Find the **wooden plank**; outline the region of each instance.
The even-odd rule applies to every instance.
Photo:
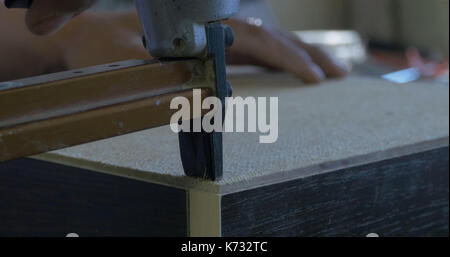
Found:
[[[185,89],[185,85],[192,79],[191,71],[188,65],[194,65],[194,62],[175,62],[163,63],[156,61],[151,62],[141,61],[125,61],[63,72],[0,83],[0,127],[10,127],[29,122],[68,115],[75,113],[132,101],[167,93],[173,93]]]
[[[40,236],[63,237],[70,233],[75,233],[82,237],[91,236],[187,236],[186,194],[184,190],[177,189],[84,170],[31,159],[19,159],[10,162],[0,163],[0,236]]]
[[[0,162],[68,147],[164,125],[170,124],[170,118],[176,110],[169,109],[172,99],[178,96],[187,97],[192,103],[192,87],[202,88],[202,97],[211,96],[214,84],[209,76],[208,63],[195,60],[183,60],[185,61],[161,62],[129,61],[91,67],[73,71],[69,71],[8,82],[0,83]]]
[[[170,103],[174,97],[182,96],[188,98],[192,103],[193,99],[192,89],[178,92],[151,97],[145,99],[101,108],[76,114],[29,123],[7,128],[0,128],[0,161],[5,161],[21,157],[28,156],[99,140],[122,135],[133,132],[165,125],[170,123],[170,118],[177,110],[170,109]],[[202,97],[209,95],[210,90],[202,90]]]
[[[364,236],[370,233],[376,233],[382,236],[449,236],[449,146],[442,148],[332,172],[227,195],[222,198],[222,236]]]

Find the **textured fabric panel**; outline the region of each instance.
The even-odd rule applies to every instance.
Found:
[[[350,77],[344,80],[329,81],[320,85],[312,86],[304,86],[300,81],[283,74],[231,75],[235,95],[246,96],[279,96],[279,138],[276,143],[264,145],[258,143],[259,134],[239,133],[224,134],[224,179],[216,184],[222,185],[251,180],[269,174],[275,174],[335,160],[339,160],[436,139],[448,137],[449,131],[449,88],[421,83],[412,83],[403,85],[393,84],[382,80],[362,77]],[[180,159],[177,136],[167,126],[155,129],[54,152],[50,158],[68,157],[81,161],[89,161],[86,165],[96,164],[124,168],[131,172],[125,175],[141,177],[149,174],[170,179],[184,177]]]

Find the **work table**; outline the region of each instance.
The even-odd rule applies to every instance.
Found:
[[[424,82],[396,84],[375,78],[353,76],[340,80],[330,80],[319,85],[305,85],[289,75],[276,73],[233,73],[229,76],[236,96],[258,96],[279,97],[279,138],[275,144],[258,144],[259,133],[225,133],[224,138],[224,177],[220,181],[212,182],[186,177],[183,172],[178,147],[178,137],[167,126],[52,152],[22,160],[36,164],[45,163],[41,176],[54,176],[60,168],[69,172],[83,171],[85,175],[96,174],[125,180],[132,184],[114,189],[133,192],[132,183],[148,184],[156,198],[164,198],[170,211],[160,211],[152,202],[149,212],[140,213],[144,216],[154,211],[168,214],[177,206],[187,211],[185,215],[178,213],[179,222],[164,223],[166,233],[168,224],[179,227],[171,235],[277,235],[360,235],[372,232],[388,235],[439,235],[448,233],[448,156],[449,134],[449,87]],[[424,213],[430,229],[414,227],[414,218]],[[0,171],[12,170],[21,160],[0,165]],[[91,180],[70,182],[89,187]],[[150,235],[165,235],[157,225],[149,224],[158,227]],[[137,228],[129,233],[133,235],[147,235]],[[103,235],[122,233],[104,228]],[[88,226],[86,234],[99,235],[92,228]],[[86,192],[86,201],[93,201]],[[385,220],[385,224],[379,224],[380,218]],[[50,172],[50,165],[57,167]],[[123,216],[117,215],[117,219],[123,220]],[[163,223],[155,216],[155,222]],[[352,205],[361,207],[357,211]]]
[[[448,145],[449,125],[449,106],[448,87],[433,85],[425,83],[394,84],[380,79],[355,76],[340,80],[331,80],[320,85],[304,85],[295,78],[285,74],[231,74],[235,96],[256,96],[279,97],[279,138],[275,144],[258,144],[259,133],[225,133],[224,138],[224,176],[222,180],[213,183],[185,177],[180,160],[177,135],[167,126],[40,155],[36,158],[77,166],[86,165],[95,170],[110,173],[112,168],[116,174],[184,188],[198,188],[219,193],[227,193],[237,190],[239,186],[254,187],[262,181],[271,183],[297,176],[305,176],[312,167],[326,163],[331,166],[340,165],[353,165],[388,158],[390,154],[397,155],[420,148],[426,149],[431,144]]]

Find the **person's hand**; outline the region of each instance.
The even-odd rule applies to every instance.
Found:
[[[97,0],[35,0],[26,14],[26,23],[29,30],[38,35],[51,34],[63,28],[60,32],[41,40],[27,36],[33,45],[29,50],[34,49],[36,45],[41,45],[34,55],[38,56],[43,54],[56,56],[55,50],[59,52],[59,57],[47,60],[46,63],[52,63],[52,67],[47,68],[48,71],[57,70],[64,68],[74,69],[109,62],[131,59],[149,59],[149,55],[142,45],[140,24],[136,12],[102,13],[85,13],[67,25],[67,23],[73,18],[94,4]],[[319,48],[305,43],[290,33],[282,30],[258,27],[236,19],[224,22],[231,26],[235,32],[235,43],[228,52],[228,62],[232,64],[253,64],[290,72],[309,83],[317,83],[328,77],[343,77],[347,72],[345,66],[329,56]],[[65,66],[56,67],[55,63]]]
[[[305,43],[289,32],[261,27],[257,27],[236,19],[232,19],[224,22],[232,27],[235,33],[235,43],[228,52],[228,64],[252,64],[290,72],[309,83],[317,83],[328,77],[333,78],[341,77],[347,74],[346,67],[317,47]],[[142,45],[140,24],[135,11],[115,13],[85,13],[64,28],[60,33],[63,37],[61,48],[64,52],[64,57],[68,68],[77,68],[129,59],[147,59],[151,57]]]
[[[52,36],[54,44],[61,53],[58,63],[64,63],[65,68],[74,69],[95,65],[130,59],[147,59],[152,58],[143,46],[141,36],[142,34],[138,17],[135,11],[127,12],[107,12],[103,13],[85,12]],[[305,43],[292,34],[281,30],[258,27],[236,19],[232,19],[224,22],[232,27],[235,33],[235,42],[228,52],[228,64],[252,64],[290,72],[309,83],[317,83],[328,77],[342,77],[347,73],[346,68],[320,49]]]
[[[233,28],[235,35],[235,40],[234,44],[229,51],[228,58],[229,62],[233,64],[253,64],[290,72],[303,80],[307,83],[317,83],[327,78],[336,78],[345,76],[348,72],[346,66],[326,53],[320,48],[306,43],[302,41],[296,36],[286,31],[255,26],[239,20],[231,19],[225,23]]]
[[[62,59],[68,69],[74,69],[114,62],[132,59],[148,59],[152,58],[143,45],[140,23],[135,11],[107,12],[92,12],[88,11],[73,20],[53,36],[54,40],[58,44],[62,54]]]
[[[32,6],[28,10],[26,16],[26,23],[29,30],[35,34],[39,35],[52,34],[68,23],[71,19],[90,7],[98,0],[34,0]]]

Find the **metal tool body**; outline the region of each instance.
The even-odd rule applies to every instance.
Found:
[[[167,59],[193,57],[212,64],[215,77],[215,84],[214,93],[221,101],[224,107],[226,97],[231,94],[231,88],[226,79],[225,54],[225,48],[231,46],[233,42],[233,33],[231,29],[220,24],[220,20],[226,19],[238,12],[240,0],[230,0],[226,1],[220,0],[177,0],[173,1],[159,0],[136,0],[136,4],[143,28],[147,48],[152,56]],[[217,132],[208,133],[204,132],[179,132],[180,152],[183,165],[186,175],[214,180],[221,178],[223,173],[223,157],[222,134]],[[225,108],[222,108],[224,117]]]
[[[231,87],[226,79],[225,48],[231,46],[233,39],[232,29],[220,24],[221,20],[229,18],[239,10],[239,0],[172,0],[136,0],[136,5],[144,32],[145,45],[152,56],[160,60],[152,62],[125,62],[54,74],[10,82],[0,83],[0,126],[0,161],[31,155],[168,124],[172,113],[169,108],[170,99],[180,95],[192,100],[192,88],[202,88],[202,97],[217,96],[224,105],[225,98],[231,94]],[[179,132],[181,158],[185,172],[189,176],[213,180],[219,179],[223,172],[222,134],[218,132]],[[31,6],[33,0],[6,0],[5,5],[10,8],[25,8]],[[92,84],[103,94],[94,94],[81,85]],[[14,104],[14,100],[24,99],[28,105]],[[39,94],[52,97],[39,100]]]
[[[142,24],[149,52],[155,57],[162,57],[166,58],[179,57],[183,58],[192,57],[206,58],[208,45],[212,44],[208,39],[208,24],[212,22],[217,22],[229,18],[239,11],[239,0],[175,0],[171,1],[163,0],[136,0],[136,5]]]

